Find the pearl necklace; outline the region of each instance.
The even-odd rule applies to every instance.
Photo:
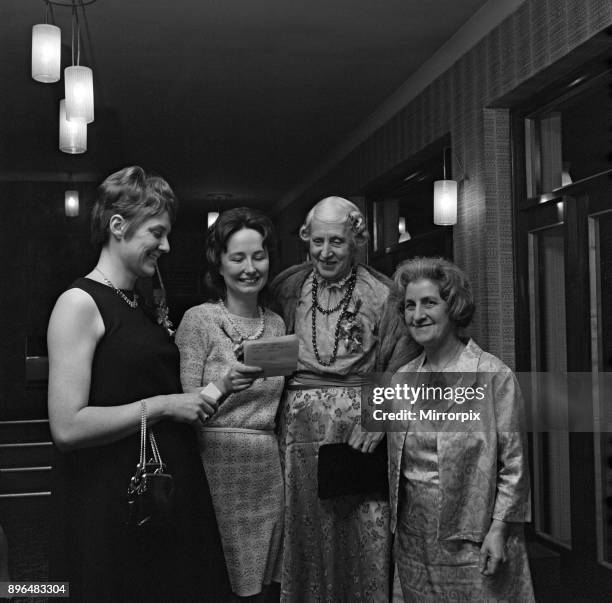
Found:
[[[98,271],[103,278],[105,284],[114,290],[119,297],[124,300],[127,305],[134,309],[138,307],[138,295],[134,293],[134,299],[130,300],[121,290],[114,286],[112,282],[108,279],[100,269],[96,267],[94,270]]]
[[[318,288],[319,284],[316,274],[313,274],[312,293],[312,306],[311,310],[312,318],[312,341],[313,349],[317,362],[321,365],[327,367],[331,366],[335,361],[338,353],[339,339],[341,323],[347,311],[356,283],[356,268],[352,268],[350,277],[341,285],[348,284],[348,289],[335,308],[329,308],[325,309],[321,307],[318,302]],[[325,361],[321,359],[318,348],[316,334],[316,314],[319,310],[323,315],[328,315],[341,308],[342,309],[338,317],[334,334],[334,346],[329,360]]]
[[[258,312],[260,323],[256,332],[250,335],[243,333],[233,319],[226,306],[223,300],[219,301],[223,314],[239,338],[238,344],[241,345],[244,341],[251,340],[255,340],[261,338],[264,332],[265,326],[264,311],[262,307],[258,305]]]

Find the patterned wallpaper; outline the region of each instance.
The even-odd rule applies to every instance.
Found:
[[[365,186],[449,131],[453,150],[464,170],[454,167],[456,178],[463,172],[468,177],[459,186],[458,224],[454,227],[455,261],[467,271],[473,283],[478,309],[471,332],[480,344],[514,366],[514,330],[511,198],[510,132],[508,110],[487,108],[530,78],[540,73],[584,42],[612,24],[612,2],[608,0],[527,0],[516,12],[506,19],[367,140],[352,151],[334,170],[303,194],[299,200],[281,212],[280,217],[288,232],[295,229],[311,204],[326,194],[359,194]],[[287,237],[283,241],[283,254],[293,243]],[[554,66],[555,74],[562,73],[564,61]]]

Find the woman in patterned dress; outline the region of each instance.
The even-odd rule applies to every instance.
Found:
[[[181,380],[186,391],[213,384],[222,400],[218,412],[199,430],[200,452],[210,486],[234,597],[267,596],[267,585],[279,581],[280,556],[283,520],[283,484],[277,439],[274,432],[276,415],[284,383],[283,377],[260,378],[260,369],[241,364],[242,341],[285,335],[285,325],[279,316],[262,305],[269,271],[269,253],[274,247],[273,225],[265,215],[247,207],[224,211],[209,231],[207,243],[208,278],[218,296],[214,303],[205,303],[187,310],[175,337],[181,353]]]
[[[405,327],[397,314],[397,300],[391,295],[392,280],[356,261],[357,248],[366,241],[365,221],[360,211],[351,201],[338,197],[329,197],[316,204],[309,213],[299,235],[309,246],[310,262],[287,269],[273,283],[274,300],[280,305],[288,329],[298,335],[300,347],[297,372],[288,385],[282,405],[281,448],[285,471],[286,499],[284,553],[280,600],[288,602],[388,601],[390,546],[388,527],[388,505],[384,496],[374,493],[340,496],[323,500],[318,497],[317,469],[319,448],[322,444],[346,443],[363,453],[373,453],[384,434],[363,432],[360,425],[361,409],[361,386],[367,373],[395,369],[417,353],[411,348]]]
[[[473,399],[462,397],[417,402],[410,407],[418,414],[401,430],[388,433],[391,528],[395,532],[394,555],[404,601],[515,601],[523,603],[534,600],[522,528],[530,518],[529,478],[526,445],[522,429],[522,399],[517,381],[511,370],[496,357],[483,351],[473,340],[461,340],[457,332],[470,323],[475,308],[467,277],[456,265],[440,258],[416,258],[399,265],[394,280],[404,292],[404,316],[411,335],[423,349],[422,354],[401,368],[393,381],[452,385],[451,391],[463,392],[467,386],[475,389]],[[448,418],[434,419],[419,414],[423,403],[430,409],[449,412]],[[479,417],[465,423],[454,422],[452,411],[478,413]]]

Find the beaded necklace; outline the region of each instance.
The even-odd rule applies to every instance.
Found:
[[[353,268],[349,277],[341,286],[348,285],[347,290],[337,305],[332,308],[322,308],[318,301],[318,289],[319,285],[316,273],[313,274],[312,293],[312,341],[313,349],[317,362],[321,365],[326,367],[330,366],[335,362],[338,352],[340,328],[342,320],[347,311],[356,283],[356,268]],[[328,315],[341,309],[336,325],[334,336],[334,346],[329,360],[325,361],[321,359],[318,348],[316,334],[316,313],[318,311],[325,315]]]
[[[112,282],[108,279],[100,269],[96,267],[95,270],[98,271],[103,278],[105,284],[114,290],[119,297],[124,300],[127,305],[134,309],[138,307],[138,295],[134,293],[134,299],[130,300],[121,290],[114,286]]]
[[[223,316],[231,326],[234,332],[238,335],[238,339],[234,338],[223,329],[226,334],[234,344],[234,352],[238,360],[243,358],[242,346],[245,341],[255,340],[261,338],[265,329],[265,310],[260,306],[258,306],[258,312],[260,323],[256,332],[250,335],[242,332],[230,314],[223,300],[219,300],[219,302]]]

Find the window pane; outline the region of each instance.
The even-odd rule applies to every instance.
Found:
[[[525,140],[527,187],[528,197],[549,193],[583,179],[610,169],[609,159],[609,134],[611,125],[607,79],[603,78],[602,82],[596,83],[581,93],[559,101],[553,109],[549,108],[542,112],[531,115],[525,122]]]
[[[563,226],[554,226],[530,234],[530,284],[532,372],[565,372],[567,368],[567,350],[565,326],[566,307],[565,302],[565,244]],[[534,475],[535,489],[534,496],[536,529],[541,533],[548,535],[556,541],[569,546],[571,542],[570,502],[569,436],[567,431],[534,432]],[[567,398],[557,397],[553,400],[542,399],[546,390],[538,391],[536,382],[531,400],[541,402],[541,408],[533,408],[532,412],[537,413],[544,409],[556,408],[557,416],[567,416]]]

